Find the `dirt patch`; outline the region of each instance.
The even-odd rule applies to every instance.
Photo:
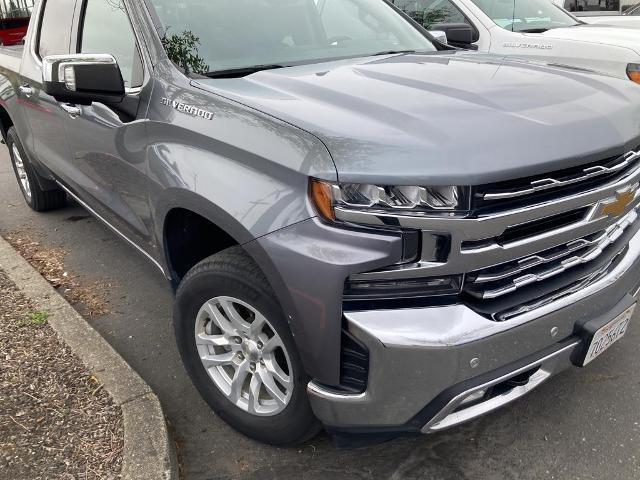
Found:
[[[35,311],[30,303],[0,271],[0,480],[41,479],[81,480],[90,479],[120,479],[124,430],[121,410],[81,362],[47,325],[48,313]]]
[[[67,271],[64,262],[67,253],[61,248],[51,248],[43,246],[38,236],[27,228],[19,231],[13,231],[6,236],[7,241],[56,289],[85,316],[94,317],[109,314],[108,302],[104,293],[111,286],[103,282],[96,282],[88,284],[81,282],[78,277]]]

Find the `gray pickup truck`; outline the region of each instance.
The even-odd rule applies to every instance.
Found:
[[[176,289],[175,332],[184,363],[197,388],[216,413],[243,434],[271,444],[293,444],[311,438],[323,426],[342,444],[384,440],[405,432],[432,433],[473,419],[519,398],[565,368],[588,364],[623,336],[631,321],[640,286],[638,199],[640,171],[640,89],[635,83],[593,74],[454,50],[439,43],[390,3],[379,0],[41,0],[34,9],[25,46],[0,49],[0,124],[26,202],[36,211],[54,210],[73,197],[155,265]]]

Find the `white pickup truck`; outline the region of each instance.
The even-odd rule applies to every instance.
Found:
[[[629,78],[640,83],[640,31],[630,28],[621,28],[605,25],[593,25],[585,23],[549,0],[394,0],[394,4],[440,39],[444,39],[444,34],[451,45],[464,48],[540,61],[592,70],[622,78]]]

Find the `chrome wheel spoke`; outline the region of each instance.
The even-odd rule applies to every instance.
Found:
[[[234,374],[234,376],[231,382],[231,388],[229,398],[232,402],[236,403],[240,399],[242,392],[242,388],[245,382],[245,380],[249,372],[249,361],[245,361],[239,365]]]
[[[266,318],[260,314],[256,314],[254,319],[250,326],[249,331],[249,335],[253,338],[257,339],[263,329],[266,322]]]
[[[264,354],[271,353],[278,348],[284,348],[281,338],[277,335],[264,342],[263,350]]]
[[[220,304],[224,311],[231,325],[239,332],[247,332],[249,328],[249,325],[241,316],[230,301],[226,300],[220,300]]]
[[[268,394],[279,404],[284,405],[285,403],[285,394],[278,388],[272,375],[266,368],[261,368],[259,371],[259,375],[262,382]]]
[[[254,374],[251,379],[249,387],[248,412],[256,414],[259,410],[260,404],[259,400],[262,383],[258,375]]]
[[[205,333],[201,333],[196,335],[196,345],[207,345],[225,347],[230,347],[235,346],[235,342],[233,342],[225,335],[208,335]]]
[[[207,312],[210,314],[211,318],[219,328],[223,331],[225,335],[230,336],[234,336],[238,335],[238,331],[230,321],[218,310],[216,306],[207,303],[206,308]]]
[[[290,388],[291,384],[291,380],[290,376],[285,373],[275,360],[271,359],[264,362],[266,367],[269,372],[280,385],[286,389]]]
[[[207,369],[219,366],[228,365],[232,364],[232,362],[235,356],[234,352],[228,352],[221,354],[209,354],[201,355],[201,360],[206,370]]]

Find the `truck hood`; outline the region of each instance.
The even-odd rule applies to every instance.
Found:
[[[549,39],[572,40],[581,42],[622,47],[630,49],[640,56],[640,31],[632,28],[622,28],[610,25],[594,24],[586,24],[577,26],[551,29],[541,34],[529,34],[531,35],[540,36],[545,39]]]
[[[341,181],[389,184],[449,184],[472,185],[525,176],[570,166],[626,152],[640,143],[640,86],[627,81],[565,69],[530,64],[490,55],[463,53],[438,53],[379,57],[294,67],[261,72],[239,79],[209,79],[194,81],[196,86],[254,108],[312,133],[324,142],[333,158]]]

